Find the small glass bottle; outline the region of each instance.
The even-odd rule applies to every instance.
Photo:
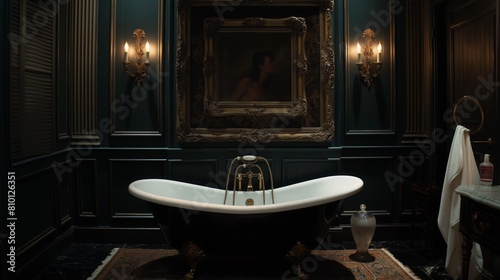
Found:
[[[360,205],[360,210],[351,216],[351,229],[356,246],[356,252],[348,257],[354,261],[365,262],[370,262],[375,259],[368,251],[372,239],[376,228],[376,220],[374,216],[370,213],[366,211],[366,206],[363,204]]]
[[[480,175],[480,183],[481,185],[485,185],[492,186],[494,168],[493,164],[490,161],[490,157],[489,153],[484,155],[484,160],[480,165],[479,171]]]

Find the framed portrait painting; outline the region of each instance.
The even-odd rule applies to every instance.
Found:
[[[312,0],[286,1],[241,0],[223,12],[210,0],[178,0],[178,28],[176,73],[177,115],[177,140],[181,143],[206,142],[239,142],[244,141],[269,142],[311,141],[316,142],[330,142],[334,131],[332,104],[334,67],[333,43],[331,34],[333,1],[318,1]]]

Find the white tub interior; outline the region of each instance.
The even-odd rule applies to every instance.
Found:
[[[363,185],[363,181],[357,177],[344,175],[336,175],[311,180],[274,189],[274,203],[272,205],[271,190],[265,190],[265,206],[262,202],[264,197],[262,191],[245,192],[247,191],[236,192],[233,206],[233,192],[228,190],[226,204],[224,202],[225,190],[218,189],[192,184],[170,180],[160,179],[146,179],[133,182],[129,187],[129,193],[143,200],[159,204],[177,207],[192,210],[234,214],[268,213],[291,210],[323,204],[343,199],[360,191]],[[244,204],[247,199],[252,199],[255,205],[249,206]]]

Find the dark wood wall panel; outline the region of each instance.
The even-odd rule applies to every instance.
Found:
[[[340,163],[340,159],[293,159],[287,158],[283,159],[282,166],[283,171],[282,172],[283,176],[282,181],[284,186],[303,181],[321,177],[325,176],[329,176],[339,174]]]
[[[52,169],[46,168],[18,178],[16,182],[16,217],[18,217],[16,224],[16,246],[17,252],[22,252],[30,247],[42,242],[47,235],[54,232],[59,221],[56,222],[56,208],[58,205],[55,200],[56,195],[54,184],[54,173]]]
[[[109,159],[110,181],[110,186],[109,191],[111,192],[110,199],[111,212],[110,213],[111,217],[114,218],[140,216],[150,212],[147,204],[131,195],[128,190],[129,185],[134,181],[142,179],[148,179],[157,178],[159,179],[166,178],[167,174],[167,159]]]
[[[491,13],[475,18],[469,19],[452,26],[451,33],[451,37],[453,49],[451,49],[452,54],[451,69],[452,72],[450,77],[454,78],[450,90],[457,99],[465,95],[469,95],[484,94],[484,92],[477,91],[480,82],[477,75],[471,75],[471,73],[482,73],[484,80],[495,71],[494,57],[495,51],[495,14],[492,10]],[[477,52],[478,44],[482,46],[481,51]]]
[[[219,169],[218,160],[213,158],[209,159],[202,159],[194,160],[188,159],[184,160],[180,159],[169,159],[169,179],[196,184],[203,186],[209,185],[215,188],[214,183],[219,175],[221,175],[217,173],[222,170]]]
[[[97,158],[87,158],[78,160],[78,165],[76,169],[76,185],[77,213],[80,218],[97,218],[97,200],[96,189],[98,184],[97,171]]]
[[[42,162],[34,162],[18,167],[16,185],[16,235],[16,279],[33,279],[35,275],[48,265],[52,259],[53,250],[65,242],[72,225],[72,217],[70,192],[71,180],[71,173],[56,174],[54,166],[49,163],[55,158],[49,159]]]
[[[498,93],[499,41],[498,4],[498,0],[489,0],[477,1],[477,0],[449,2],[446,7],[447,19],[446,29],[447,37],[447,52],[446,56],[448,60],[447,77],[447,90],[446,99],[447,112],[455,112],[448,115],[448,129],[453,131],[455,124],[460,124],[471,130],[471,137],[472,147],[478,164],[483,161],[484,154],[490,154],[495,165],[495,158],[499,159],[500,146],[495,142],[500,136],[498,128],[499,123],[498,112],[499,104]],[[466,95],[471,98],[475,98],[479,104],[470,101],[461,102]],[[500,177],[495,173],[495,179]],[[494,141],[488,144],[488,140]]]
[[[56,184],[54,184],[58,187],[57,196],[58,198],[56,206],[58,210],[58,215],[60,224],[65,224],[70,222],[72,214],[73,198],[74,192],[73,194],[71,189],[72,185],[72,182],[70,177],[70,173],[66,173],[59,177],[55,176]],[[69,164],[69,161],[67,161],[62,164]]]
[[[392,212],[392,191],[389,187],[383,174],[388,170],[392,170],[393,160],[393,156],[379,156],[375,157],[346,157],[342,158],[342,165],[343,173],[359,177],[363,180],[364,184],[362,191],[344,200],[344,211],[358,211],[360,204],[365,204],[368,210],[373,213],[377,213],[377,222],[382,223],[389,222],[389,216]]]

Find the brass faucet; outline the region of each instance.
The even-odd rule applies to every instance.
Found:
[[[263,171],[261,167],[256,162],[265,162],[268,168],[269,173],[270,177],[271,187],[271,195],[273,205],[274,203],[274,189],[272,177],[272,172],[269,163],[266,159],[262,157],[258,157],[251,155],[246,156],[237,156],[232,160],[228,170],[228,174],[226,182],[226,187],[224,200],[224,204],[226,204],[227,198],[227,194],[229,190],[229,183],[231,175],[232,167],[235,162],[239,162],[240,163],[236,168],[234,172],[233,193],[233,206],[235,203],[236,195],[236,191],[242,191],[242,184],[243,176],[247,175],[246,176],[248,181],[246,191],[254,191],[253,184],[253,178],[257,178],[259,183],[259,191],[262,191],[263,195],[263,204],[265,204],[265,187]],[[246,173],[241,173],[242,169],[247,169]],[[252,169],[257,169],[256,172],[252,172]]]
[[[253,191],[252,178],[253,180],[253,174],[250,170],[249,172],[247,172],[248,183],[247,187],[247,191]],[[259,174],[260,176],[260,173]]]

